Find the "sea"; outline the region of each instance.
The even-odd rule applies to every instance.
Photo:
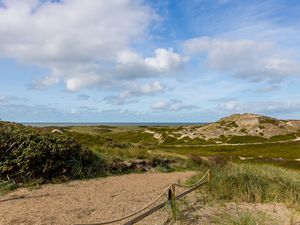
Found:
[[[196,125],[203,125],[207,123],[191,122],[142,122],[95,122],[91,122],[87,123],[77,122],[71,123],[73,122],[67,123],[55,122],[51,123],[35,122],[23,122],[22,124],[27,126],[38,127],[62,127],[81,126],[177,126]]]

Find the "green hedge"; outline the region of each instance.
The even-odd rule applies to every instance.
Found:
[[[94,154],[87,148],[84,147],[77,143],[73,138],[47,132],[40,131],[31,127],[27,127],[19,124],[4,122],[0,122],[0,179],[4,180],[11,179],[15,180],[17,182],[26,182],[35,179],[39,179],[48,180],[61,177],[74,178],[84,175],[83,168],[94,160]]]

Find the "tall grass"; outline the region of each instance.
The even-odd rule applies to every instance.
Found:
[[[17,188],[17,184],[13,182],[9,181],[3,181],[1,182],[0,180],[0,197],[8,192]]]
[[[250,212],[246,211],[244,212],[240,212],[235,215],[236,214],[233,214],[225,213],[218,216],[213,223],[213,224],[220,225],[267,225],[273,224],[271,225],[279,225],[279,223],[268,218],[265,214],[257,212]]]
[[[268,165],[233,164],[231,163],[222,167],[214,167],[212,170],[212,178],[206,189],[202,189],[203,192],[208,195],[208,199],[214,201],[221,201],[248,202],[256,203],[277,202],[281,202],[300,207],[300,173]],[[195,176],[194,180],[200,178]]]

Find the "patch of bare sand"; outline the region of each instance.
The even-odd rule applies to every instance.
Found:
[[[249,213],[254,216],[263,216],[265,219],[265,225],[300,225],[300,212],[295,209],[287,207],[286,205],[279,203],[267,203],[263,204],[257,203],[226,203],[218,204],[220,203],[203,204],[203,202],[196,202],[197,197],[192,194],[188,198],[188,204],[182,208],[184,221],[182,224],[196,225],[199,224],[203,225],[222,224],[220,221],[224,221],[227,216],[234,217],[236,218],[244,214]]]
[[[171,183],[185,180],[197,172],[175,172],[173,173],[156,173],[134,174],[79,181],[73,181],[68,183],[43,185],[40,189],[33,190],[22,188],[0,198],[0,225],[70,225],[76,223],[94,223],[118,218],[134,212],[150,202],[166,188]],[[146,219],[138,224],[163,224],[169,213],[164,210]],[[1,201],[14,196],[25,196],[21,199],[8,201]]]

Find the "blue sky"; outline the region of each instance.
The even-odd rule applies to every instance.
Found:
[[[198,122],[213,121],[230,114],[249,112],[263,114],[280,118],[300,119],[300,2],[296,0],[189,0],[185,1],[165,0],[114,0],[106,1],[92,0],[88,1],[76,0],[55,1],[45,0],[0,0],[0,119],[5,120],[23,122]]]

